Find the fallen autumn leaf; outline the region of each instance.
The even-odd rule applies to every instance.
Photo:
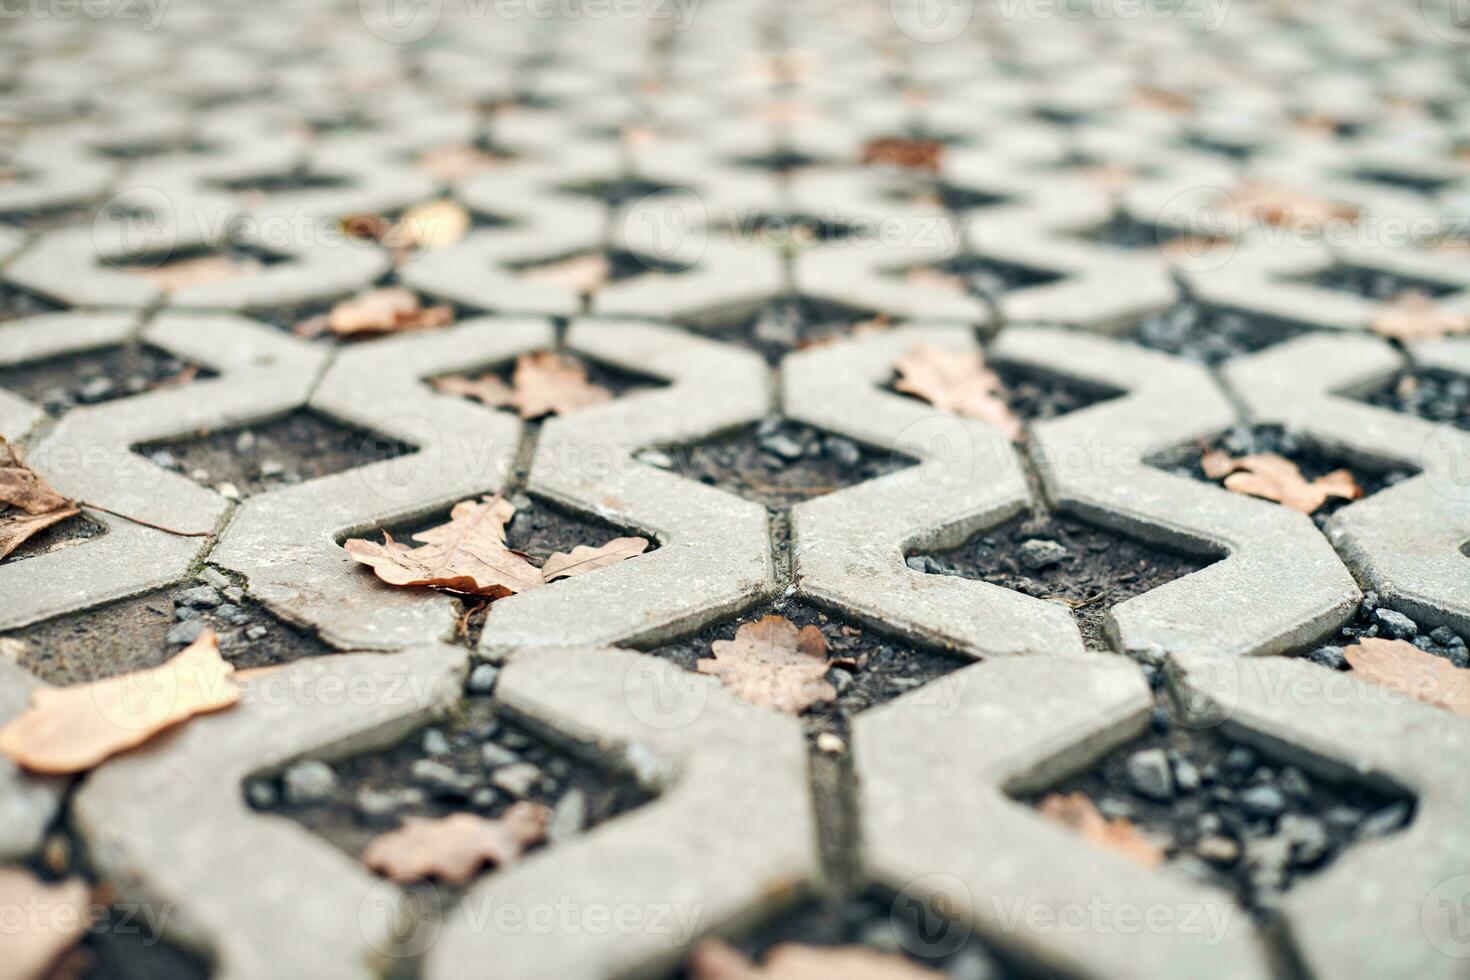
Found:
[[[29,912],[31,918],[28,923],[23,915],[13,924],[0,930],[0,974],[9,980],[39,980],[51,976],[64,954],[78,945],[85,936],[90,925],[91,888],[79,878],[70,878],[51,884],[44,883],[22,867],[0,867],[0,909]]]
[[[60,495],[26,465],[19,448],[0,436],[0,561],[8,556],[36,533],[79,514],[80,510],[76,503]]]
[[[1405,694],[1424,703],[1446,709],[1461,716],[1470,716],[1470,670],[1458,668],[1445,659],[1423,651],[1406,641],[1367,637],[1344,649],[1344,655],[1354,674],[1365,680]]]
[[[1018,438],[1022,430],[1021,420],[1012,413],[1004,397],[1004,386],[998,375],[986,366],[983,355],[977,351],[951,351],[926,343],[914,347],[897,362],[896,367],[899,376],[895,384],[896,389],[927,401],[940,410],[986,422],[1000,429],[1010,440]]]
[[[402,827],[373,839],[362,856],[363,863],[372,870],[394,879],[434,879],[456,886],[468,884],[487,865],[503,867],[516,861],[526,849],[544,838],[551,814],[548,807],[525,801],[512,804],[499,819],[487,819],[471,813],[458,813],[439,819],[408,818]]]
[[[815,703],[834,700],[837,692],[825,677],[832,664],[827,660],[827,643],[819,628],[809,625],[799,629],[783,616],[771,615],[739,627],[734,640],[712,642],[713,658],[696,661],[697,672],[718,677],[722,684],[746,701],[795,716]]]
[[[1226,488],[1234,492],[1273,501],[1308,515],[1321,508],[1330,497],[1352,500],[1362,497],[1362,491],[1348,469],[1338,469],[1308,482],[1296,464],[1278,454],[1264,453],[1235,458],[1215,449],[1201,456],[1200,464],[1205,475],[1213,479],[1224,478]]]
[[[1053,793],[1045,797],[1037,808],[1041,815],[1070,827],[1085,838],[1125,856],[1145,866],[1153,867],[1163,863],[1164,851],[1141,835],[1130,821],[1125,819],[1109,820],[1103,816],[1091,799],[1081,792],[1064,795]]]
[[[1470,313],[1451,312],[1421,292],[1414,291],[1402,294],[1380,312],[1370,324],[1372,330],[1380,336],[1405,343],[1436,339],[1470,333]]]
[[[548,582],[561,578],[576,576],[617,564],[643,553],[650,543],[642,537],[618,537],[599,547],[581,545],[574,547],[570,553],[557,552],[548,557],[542,568],[543,579]]]

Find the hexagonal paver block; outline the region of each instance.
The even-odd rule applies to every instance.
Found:
[[[40,777],[27,772],[6,757],[0,757],[0,861],[15,862],[31,856],[39,847],[61,804],[69,781],[58,777]],[[25,671],[11,663],[0,661],[0,725],[4,725],[24,711],[37,682]]]

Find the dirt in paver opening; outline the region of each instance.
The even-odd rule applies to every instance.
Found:
[[[51,313],[61,312],[65,310],[65,306],[7,283],[0,283],[0,323],[11,320]]]
[[[80,406],[94,405],[216,377],[215,372],[154,347],[140,344],[129,344],[21,364],[0,369],[0,387],[38,405],[54,418]]]
[[[1131,333],[1130,338],[1139,345],[1212,366],[1242,355],[1266,349],[1312,331],[1309,325],[1262,316],[1257,314],[1211,306],[1194,300],[1185,300],[1166,310],[1143,317]]]
[[[1066,273],[987,257],[970,255],[957,257],[934,266],[921,268],[959,281],[965,291],[978,296],[993,299],[1013,291],[1059,282],[1066,277]]]
[[[1345,648],[1365,638],[1397,639],[1408,642],[1420,650],[1446,660],[1455,667],[1470,670],[1470,647],[1466,638],[1447,626],[1432,627],[1396,610],[1381,605],[1378,594],[1371,590],[1366,592],[1352,619],[1338,629],[1335,635],[1323,641],[1291,651],[1288,655],[1307,658],[1320,665],[1341,671],[1351,669],[1345,657]]]
[[[1299,281],[1323,288],[1351,293],[1368,299],[1390,301],[1406,293],[1421,293],[1432,298],[1440,298],[1459,291],[1461,286],[1379,269],[1341,264],[1337,264],[1312,276],[1302,277]]]
[[[1036,806],[1051,793],[1087,795],[1107,819],[1128,819],[1148,840],[1165,849],[1166,868],[1232,892],[1253,915],[1269,915],[1285,892],[1302,878],[1322,871],[1354,844],[1402,831],[1413,817],[1413,798],[1395,788],[1343,781],[1341,767],[1323,768],[1331,779],[1224,738],[1213,730],[1191,730],[1172,721],[1168,710],[1156,711],[1151,732],[1111,754],[1090,769],[1024,801]]]
[[[1228,141],[1199,134],[1191,134],[1184,137],[1181,142],[1187,147],[1200,150],[1238,162],[1245,162],[1260,152],[1260,147],[1252,144]]]
[[[1030,367],[1001,361],[990,365],[1002,381],[1004,398],[1012,412],[1025,422],[1042,421],[1066,415],[1121,396],[1126,393],[1120,390]]]
[[[553,812],[547,841],[530,849],[538,851],[639,807],[654,797],[630,775],[591,763],[498,713],[496,703],[484,692],[466,697],[445,721],[418,730],[384,751],[352,757],[331,765],[333,780],[309,793],[298,788],[290,767],[283,774],[249,780],[241,790],[252,807],[292,818],[352,858],[360,858],[373,839],[402,825],[406,817],[437,819],[464,812],[495,819],[520,799],[550,807]],[[440,897],[451,900],[463,892],[459,887],[441,883],[421,886],[440,889]],[[495,873],[490,867],[480,877]]]
[[[1455,182],[1454,178],[1439,177],[1399,170],[1365,168],[1355,171],[1352,175],[1355,179],[1410,191],[1422,195],[1433,196]]]
[[[1448,423],[1465,430],[1470,430],[1470,375],[1457,374],[1432,368],[1418,368],[1403,372],[1377,390],[1370,393],[1362,399],[1369,404],[1414,415],[1437,423]]]
[[[559,256],[545,261],[512,264],[511,269],[523,276],[536,274],[540,270],[572,262],[595,255],[601,255],[607,262],[606,284],[622,282],[646,276],[673,277],[686,273],[694,269],[693,265],[664,261],[625,250],[596,250]]]
[[[87,542],[106,533],[107,528],[83,514],[79,514],[52,526],[31,537],[4,559],[0,559],[0,563],[9,564],[42,556]]]
[[[1062,605],[1073,612],[1087,647],[1097,649],[1110,649],[1103,628],[1108,609],[1212,564],[1222,556],[1187,554],[1114,532],[1063,514],[1025,516],[976,535],[956,549],[907,557],[909,567],[928,573],[959,576],[984,581]]]
[[[233,491],[232,496],[248,496],[413,453],[413,447],[378,432],[368,431],[305,408],[267,422],[207,432],[190,438],[142,445],[135,450],[163,468],[185,475],[202,485]]]
[[[808,500],[916,465],[917,460],[893,451],[883,451],[831,433],[772,416],[755,425],[698,444],[644,450],[637,455],[640,461],[763,504],[770,510],[781,511]]]
[[[1154,464],[1173,473],[1216,485],[1224,485],[1224,479],[1213,479],[1205,475],[1200,465],[1204,449],[1222,450],[1235,457],[1257,454],[1273,454],[1282,456],[1297,465],[1306,480],[1313,481],[1339,469],[1347,469],[1362,492],[1361,499],[1416,475],[1417,471],[1407,468],[1385,470],[1368,468],[1354,461],[1324,454],[1308,442],[1280,426],[1235,426],[1204,446],[1182,447],[1153,460]],[[1311,516],[1320,528],[1335,513],[1354,501],[1339,497],[1329,497]]]
[[[35,234],[76,226],[91,226],[98,215],[98,204],[94,201],[82,203],[4,212],[0,212],[0,226],[8,225]]]
[[[857,666],[834,665],[825,676],[838,693],[834,701],[816,703],[801,714],[803,725],[811,739],[827,733],[845,738],[850,719],[863,711],[923,687],[934,700],[936,711],[953,710],[963,691],[964,679],[945,677],[973,662],[967,658],[919,647],[794,598],[781,598],[708,626],[692,636],[652,648],[648,652],[696,673],[698,660],[714,658],[711,648],[713,642],[733,640],[741,626],[769,616],[782,616],[798,627],[817,626],[826,641],[829,659],[856,662]]]
[[[783,149],[760,155],[735,157],[730,161],[737,166],[765,170],[781,174],[822,164],[824,160],[795,150]]]
[[[48,684],[59,685],[82,683],[158,666],[170,660],[205,627],[216,630],[223,658],[240,669],[273,666],[336,652],[315,636],[275,617],[232,585],[221,589],[195,581],[59,617],[3,635],[24,645],[17,655],[18,662]]]
[[[242,178],[208,181],[223,191],[243,195],[263,195],[339,189],[350,186],[353,181],[336,175],[315,173],[305,168],[290,171],[256,175]]]
[[[49,833],[40,852],[22,863],[26,869],[48,885],[79,877],[93,887],[90,904],[105,908],[105,915],[87,928],[80,943],[63,957],[47,976],[51,980],[205,980],[215,971],[204,957],[169,942],[164,938],[180,910],[165,905],[122,899],[113,885],[99,879],[73,829],[65,824]]]
[[[1102,224],[1091,229],[1082,236],[1085,240],[1132,250],[1161,249],[1186,235],[1183,231],[1154,223],[1142,221],[1123,211],[1118,211]]]
[[[783,297],[768,302],[749,315],[733,322],[691,325],[692,330],[717,340],[757,351],[773,366],[794,351],[822,345],[867,330],[885,329],[888,321],[884,318],[853,308],[796,297]]]
[[[636,177],[626,177],[618,180],[603,180],[564,185],[564,189],[568,192],[597,200],[611,208],[619,207],[653,194],[671,192],[693,193],[681,187]]]
[[[1004,980],[1039,975],[1000,958],[994,950],[982,943],[968,923],[949,914],[937,902],[932,906],[917,897],[874,889],[855,896],[806,903],[753,930],[730,941],[732,946],[755,963],[762,964],[773,949],[784,944],[823,947],[858,947],[907,960],[916,967],[933,971],[935,977],[961,980]],[[690,980],[694,975],[686,967],[673,975],[673,980]]]

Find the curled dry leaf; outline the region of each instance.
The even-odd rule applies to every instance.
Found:
[[[28,709],[0,730],[0,752],[30,771],[48,774],[71,774],[86,771],[110,757],[144,743],[161,732],[197,715],[227,708],[241,700],[233,666],[221,659],[215,632],[208,630],[165,665],[89,683],[60,688],[42,687],[34,691]]]
[[[452,324],[454,317],[452,307],[444,304],[424,307],[416,294],[399,286],[371,290],[337,303],[329,313],[303,321],[295,329],[299,335],[312,336],[327,332],[344,337],[351,337],[437,328]]]
[[[696,665],[698,672],[719,678],[722,684],[746,701],[792,715],[799,714],[814,703],[835,700],[837,690],[825,679],[830,666],[825,638],[817,627],[809,625],[799,629],[784,617],[773,615],[739,626],[734,640],[712,642],[713,659],[700,659]]]
[[[59,494],[27,466],[18,447],[0,436],[0,560],[4,559],[35,534],[81,512],[75,503]]]
[[[173,293],[185,287],[190,286],[230,280],[260,273],[265,267],[258,260],[246,258],[242,259],[224,255],[209,255],[164,263],[155,267],[134,266],[128,270],[147,281],[165,293]]]
[[[885,953],[863,946],[821,947],[787,943],[776,946],[766,955],[764,964],[758,967],[740,952],[720,940],[705,940],[697,946],[688,963],[689,980],[942,980],[943,974],[918,965],[900,955]]]
[[[1421,650],[1408,641],[1377,638],[1364,638],[1343,650],[1345,658],[1355,674],[1365,680],[1404,694],[1424,703],[1440,707],[1462,716],[1470,716],[1470,670],[1457,668],[1447,660]]]
[[[997,374],[986,367],[983,355],[977,351],[956,351],[943,349],[931,344],[922,344],[910,350],[896,364],[899,377],[895,384],[896,389],[923,399],[942,411],[980,420],[995,426],[1012,439],[1019,438],[1023,424],[1011,411],[1004,397],[1004,386]]]
[[[1324,505],[1330,496],[1353,501],[1363,494],[1350,471],[1343,469],[1335,470],[1311,481],[1306,480],[1298,466],[1284,457],[1272,453],[1256,454],[1235,458],[1218,451],[1211,451],[1202,456],[1200,464],[1205,474],[1213,479],[1224,477],[1226,488],[1235,492],[1274,501],[1294,510],[1310,515]]]
[[[1470,313],[1458,313],[1449,311],[1422,292],[1414,291],[1400,295],[1371,322],[1371,329],[1380,336],[1405,343],[1442,338],[1470,333]]]
[[[1243,184],[1231,197],[1242,214],[1251,216],[1277,227],[1284,227],[1294,223],[1303,223],[1321,225],[1333,222],[1356,222],[1360,214],[1356,208],[1306,194],[1287,187],[1257,182]]]
[[[433,148],[419,155],[416,162],[417,166],[439,180],[447,182],[455,182],[467,179],[485,170],[506,163],[506,158],[467,144],[451,144]]]
[[[486,865],[503,867],[516,861],[526,849],[544,838],[551,814],[547,807],[529,802],[518,802],[507,809],[500,818],[492,820],[468,813],[458,813],[439,819],[408,818],[402,827],[373,839],[363,854],[363,863],[372,870],[395,879],[434,879],[456,886],[468,885]]]
[[[888,165],[934,173],[939,173],[944,153],[944,144],[938,140],[894,137],[872,139],[863,147],[862,160],[863,165]]]
[[[1153,867],[1163,863],[1164,851],[1141,835],[1130,821],[1125,819],[1107,820],[1085,793],[1077,792],[1069,794],[1052,793],[1045,797],[1037,808],[1041,815],[1070,827],[1089,840],[1120,853],[1145,866]]]
[[[92,903],[91,888],[81,879],[71,878],[52,884],[43,883],[28,871],[17,867],[0,868],[0,909],[27,910],[30,922],[21,916],[18,929],[14,924],[0,931],[0,974],[11,980],[34,980],[54,976],[53,970],[65,954],[80,943],[91,924],[90,909]]]
[[[430,587],[463,594],[502,597],[543,585],[541,570],[505,546],[505,526],[514,514],[515,507],[500,497],[459,502],[452,510],[450,522],[412,535],[422,545],[415,547],[396,541],[386,533],[383,544],[363,539],[349,539],[343,547],[357,561],[372,567],[378,578],[391,585]]]
[[[604,253],[594,252],[524,269],[520,273],[520,277],[529,282],[566,288],[581,294],[593,293],[609,280],[612,270],[610,261]]]
[[[550,414],[565,414],[610,400],[612,396],[608,390],[590,382],[585,368],[573,359],[550,352],[540,352],[520,356],[509,387],[492,374],[474,378],[454,376],[437,379],[433,383],[436,390],[475,399],[491,407],[514,407],[523,418],[531,419]]]
[[[618,537],[599,547],[583,545],[574,547],[570,553],[557,552],[548,557],[541,570],[545,581],[550,582],[560,578],[572,577],[614,565],[641,554],[647,549],[649,542],[641,537]]]

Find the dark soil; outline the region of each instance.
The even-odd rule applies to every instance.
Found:
[[[0,282],[0,323],[20,318],[63,311],[67,307],[4,282]]]
[[[132,344],[0,368],[0,386],[41,406],[50,416],[59,416],[81,405],[100,404],[163,388],[217,376],[212,371],[185,361],[159,349],[143,345]]]
[[[1294,651],[1291,655],[1307,657],[1318,664],[1342,671],[1350,669],[1344,655],[1344,649],[1361,639],[1378,637],[1406,640],[1419,649],[1447,660],[1454,666],[1463,669],[1470,668],[1470,650],[1465,639],[1447,626],[1431,628],[1422,625],[1405,615],[1381,606],[1376,592],[1370,591],[1365,594],[1353,619],[1340,628],[1335,639],[1331,642]]]
[[[1006,400],[1012,412],[1026,422],[1043,421],[1075,412],[1123,395],[1123,391],[1025,367],[1001,362],[992,366],[1003,382]]]
[[[1073,610],[1086,645],[1097,650],[1110,648],[1103,631],[1104,614],[1110,607],[1210,565],[1218,556],[1188,556],[1103,529],[1063,514],[1020,518],[977,535],[958,548],[933,554],[915,554],[908,558],[909,567],[928,573],[954,575],[985,581],[1029,595],[1062,603]],[[1064,555],[1051,544],[1065,548]]]
[[[1409,191],[1427,196],[1433,196],[1448,187],[1453,181],[1442,177],[1433,177],[1394,170],[1381,170],[1368,168],[1356,171],[1352,176],[1357,179]]]
[[[940,975],[967,980],[1005,980],[1023,975],[998,959],[964,924],[905,895],[896,896],[874,891],[857,896],[806,904],[747,935],[733,940],[732,945],[753,961],[760,964],[773,948],[786,943],[827,947],[861,946],[886,954],[901,956]],[[689,973],[682,971],[675,977],[684,980]]]
[[[919,688],[967,665],[970,661],[922,648],[855,624],[799,600],[784,597],[709,626],[689,637],[653,648],[648,652],[672,661],[689,670],[697,671],[697,660],[711,658],[711,643],[734,639],[739,627],[771,615],[782,616],[798,626],[816,625],[827,641],[829,658],[855,660],[861,665],[854,669],[835,665],[826,676],[839,693],[834,701],[814,704],[801,717],[810,736],[826,732],[845,735],[850,719],[861,712]],[[942,681],[934,689],[934,696],[951,705],[961,692]]]
[[[914,459],[889,452],[881,452],[848,439],[773,416],[754,426],[694,446],[644,450],[639,457],[641,461],[761,503],[772,511],[786,510],[795,504],[915,465]]]
[[[596,181],[580,184],[565,185],[565,189],[572,193],[596,199],[610,208],[615,208],[652,194],[680,190],[685,190],[675,186],[636,177],[626,177],[618,180],[608,181]]]
[[[1322,870],[1354,843],[1399,831],[1412,819],[1413,801],[1406,795],[1360,784],[1333,781],[1278,762],[1248,747],[1230,743],[1213,731],[1188,729],[1170,721],[1167,710],[1155,712],[1152,732],[1111,755],[1089,771],[1048,790],[1064,794],[1082,792],[1094,801],[1106,817],[1131,820],[1148,837],[1166,846],[1169,867],[1230,891],[1256,915],[1267,915],[1296,881]],[[1026,801],[1037,804],[1045,793]],[[1142,777],[1137,769],[1156,774]]]
[[[112,160],[123,162],[135,162],[163,156],[178,156],[182,155],[195,156],[213,153],[217,149],[214,145],[189,137],[173,139],[114,143],[97,147],[96,151],[99,155]]]
[[[84,203],[6,212],[0,212],[0,222],[34,233],[41,233],[68,227],[91,224],[97,216],[98,208],[95,200]]]
[[[771,364],[776,366],[790,352],[847,336],[857,323],[874,320],[871,315],[858,310],[796,297],[784,297],[765,304],[753,313],[738,322],[713,326],[696,324],[693,329],[723,342],[757,351]]]
[[[1204,151],[1237,162],[1245,162],[1259,152],[1259,146],[1224,141],[1197,134],[1190,134],[1181,141],[1188,147]]]
[[[933,267],[936,271],[960,278],[965,284],[967,291],[977,296],[993,300],[1009,292],[1059,281],[1066,277],[1062,273],[980,256],[961,256]]]
[[[1364,400],[1373,405],[1413,415],[1438,423],[1450,423],[1461,429],[1470,430],[1470,376],[1460,375],[1434,369],[1417,368],[1400,374],[1378,391],[1369,394]]]
[[[82,513],[52,526],[32,537],[0,562],[12,563],[40,556],[85,542],[106,533],[106,528]]]
[[[1133,331],[1131,339],[1142,346],[1213,366],[1241,355],[1265,349],[1311,331],[1309,326],[1244,312],[1208,306],[1193,300],[1185,300],[1165,311],[1144,317]]]
[[[1238,426],[1229,430],[1210,443],[1207,448],[1224,450],[1234,456],[1267,453],[1281,455],[1297,465],[1307,480],[1314,480],[1338,469],[1348,469],[1366,497],[1415,475],[1414,471],[1403,469],[1377,471],[1322,454],[1307,442],[1278,426]],[[1200,467],[1201,447],[1189,447],[1170,454],[1158,464],[1176,474],[1223,486],[1225,481],[1208,479]],[[1353,502],[1344,498],[1331,497],[1311,516],[1320,528],[1334,513]]]
[[[785,173],[817,165],[825,162],[815,157],[789,149],[776,151],[762,155],[737,157],[733,161],[737,166],[767,170],[779,173]]]
[[[155,463],[205,485],[233,484],[243,497],[411,453],[413,448],[389,437],[348,425],[304,408],[274,420],[244,428],[213,431],[189,439],[150,444],[137,449]]]
[[[312,173],[304,168],[293,172],[248,177],[234,180],[211,181],[223,191],[242,194],[251,193],[267,194],[286,193],[303,191],[336,189],[348,186],[349,182],[343,178]]]
[[[1457,285],[1412,277],[1377,269],[1338,264],[1302,280],[1315,286],[1346,292],[1374,300],[1390,301],[1405,293],[1421,293],[1433,298],[1443,297],[1460,290]]]
[[[78,980],[207,980],[212,971],[208,962],[197,954],[165,942],[160,934],[168,931],[171,914],[178,910],[146,903],[118,901],[111,886],[99,880],[70,829],[62,826],[49,835],[41,853],[24,862],[26,868],[44,882],[53,883],[68,878],[81,877],[94,887],[92,903],[106,907],[106,917],[90,926],[78,947],[64,957],[51,977],[74,977]]]
[[[772,246],[793,248],[812,244],[847,240],[856,230],[850,224],[803,214],[758,214],[742,220],[733,230],[741,240],[754,241]]]
[[[197,582],[173,587],[61,617],[7,633],[5,638],[23,641],[29,648],[18,657],[21,665],[51,685],[66,685],[87,682],[160,665],[175,656],[187,641],[177,635],[172,643],[169,638],[172,630],[186,631],[185,620],[216,630],[224,658],[240,669],[277,665],[335,652],[314,636],[280,620],[230,586],[216,590]]]
[[[1087,232],[1083,237],[1091,241],[1131,250],[1150,249],[1160,249],[1181,237],[1183,232],[1153,223],[1142,222],[1125,212],[1119,210],[1105,223]]]
[[[468,811],[494,819],[520,798],[561,810],[566,829],[553,836],[552,844],[563,833],[578,833],[648,802],[652,797],[630,777],[591,764],[497,715],[492,699],[482,696],[466,697],[448,722],[421,730],[387,750],[333,764],[335,785],[326,801],[307,804],[291,801],[280,778],[253,780],[245,789],[252,806],[288,815],[353,858],[360,857],[372,839],[399,826],[406,817],[437,818]],[[522,765],[534,766],[536,772],[525,771],[525,791],[511,779]],[[571,809],[584,807],[585,819],[571,820]]]
[[[941,180],[933,188],[942,206],[949,212],[960,213],[982,208],[998,206],[1013,202],[1012,197],[971,187],[966,187]]]

